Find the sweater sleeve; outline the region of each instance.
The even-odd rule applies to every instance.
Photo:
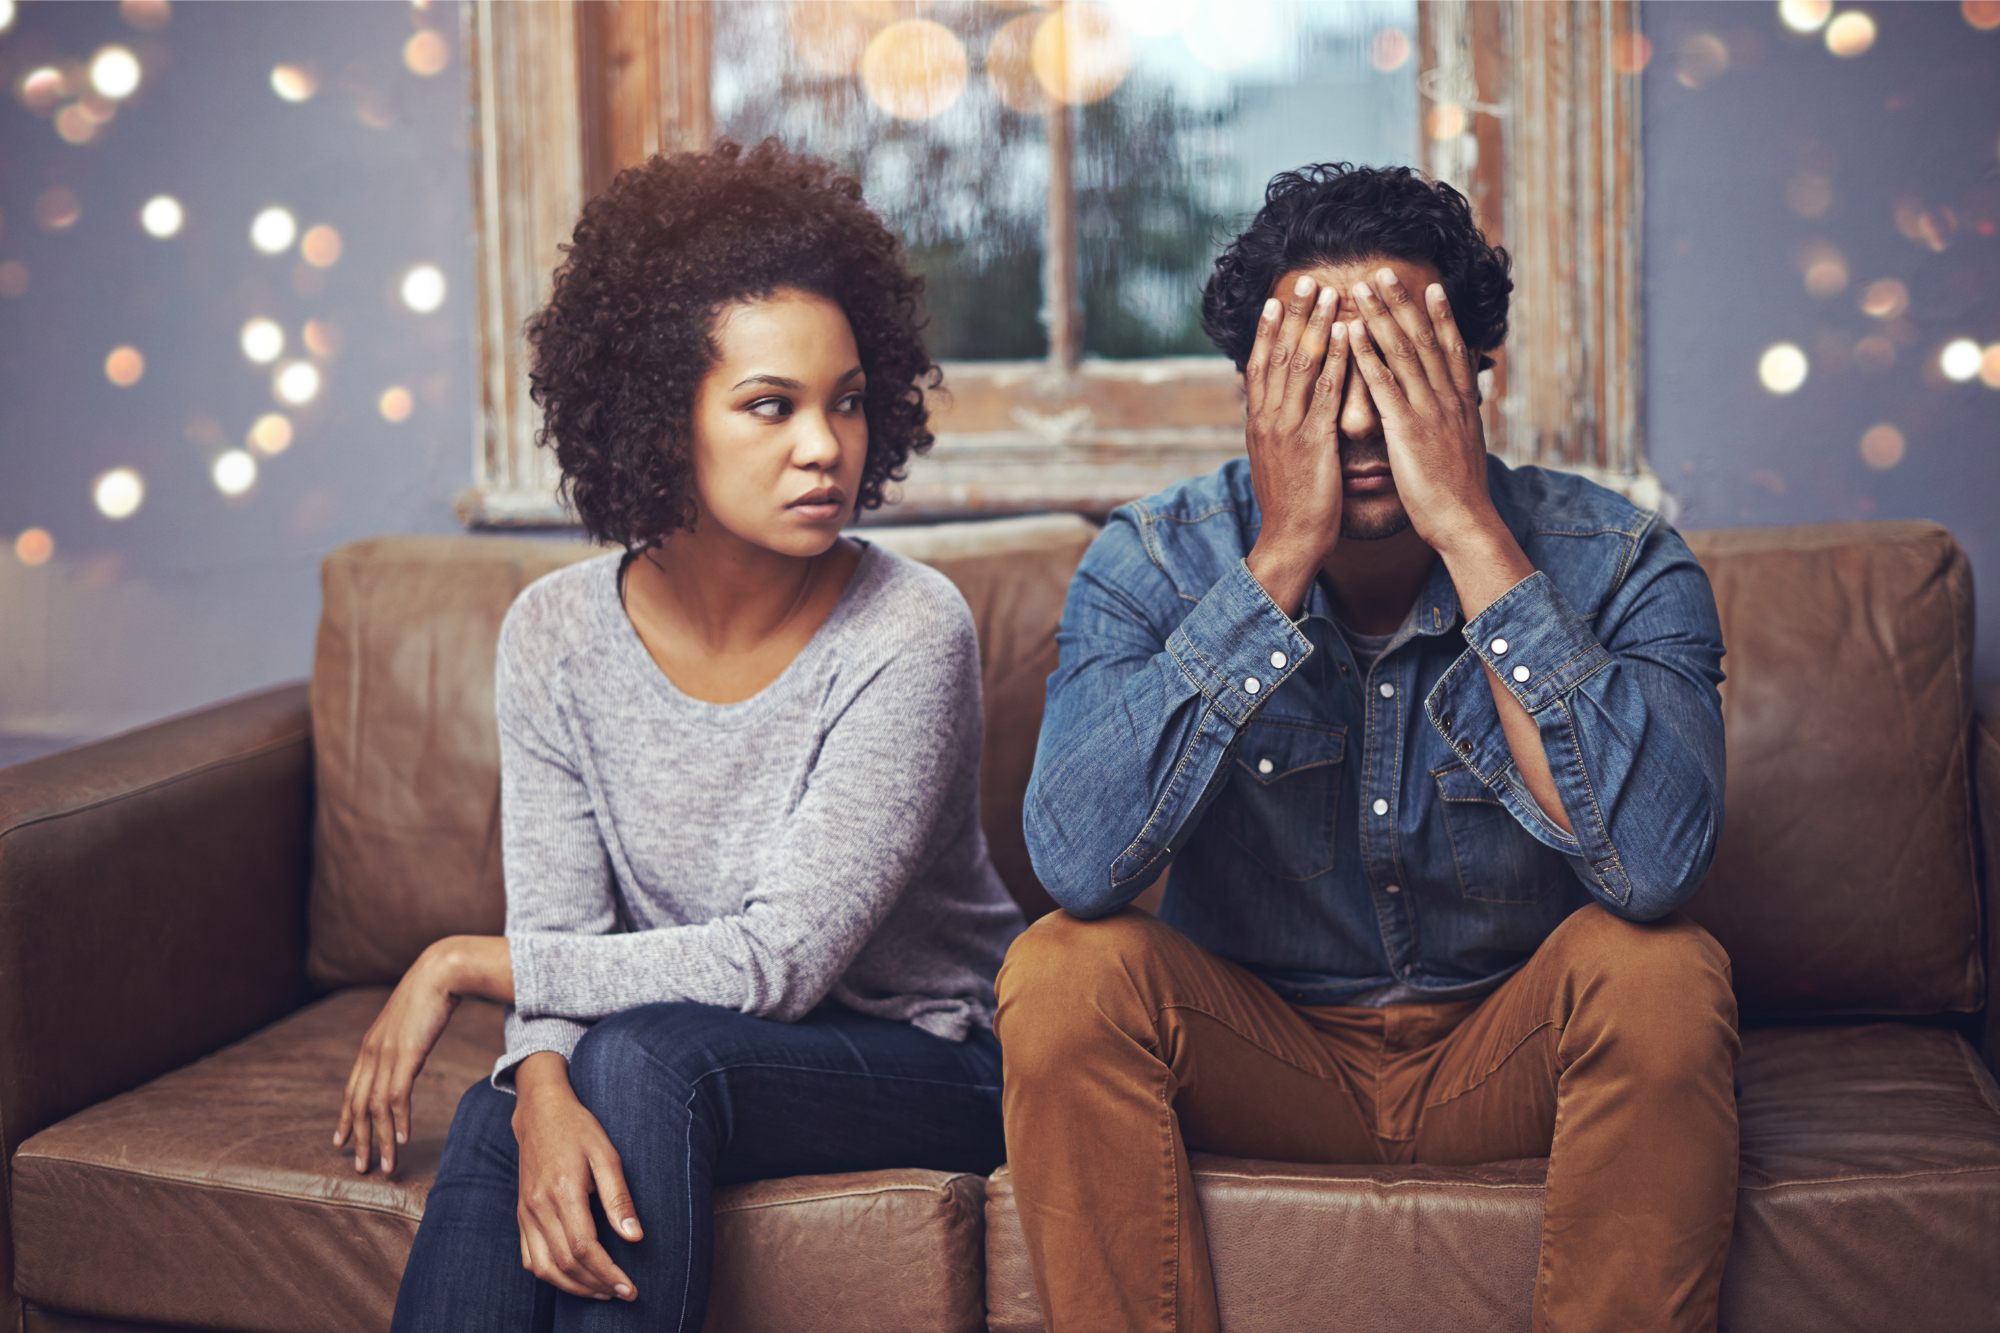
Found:
[[[623,932],[616,925],[610,873],[580,780],[518,733],[502,752],[515,771],[508,784],[509,938],[521,1025],[587,1022],[640,1004],[691,1000],[785,1021],[798,1020],[826,996],[940,844],[938,821],[977,815],[948,798],[962,765],[977,764],[981,719],[978,657],[973,624],[962,599],[940,580],[902,594],[892,622],[849,626],[838,678],[818,718],[817,749],[801,795],[762,860],[763,871],[738,911],[696,924]],[[562,885],[562,911],[545,906],[554,885]]]

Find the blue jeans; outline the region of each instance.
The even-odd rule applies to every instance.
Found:
[[[713,1255],[712,1188],[719,1184],[788,1176],[911,1166],[986,1174],[1003,1160],[1000,1045],[982,1028],[962,1044],[828,1004],[790,1025],[698,1003],[641,1006],[598,1022],[578,1045],[568,1074],[579,1099],[599,1120],[619,1154],[646,1238],[628,1243],[599,1220],[599,1240],[638,1287],[637,1301],[598,1301],[564,1294],[521,1268],[517,1217],[518,1147],[510,1123],[516,1100],[482,1080],[461,1099],[397,1300],[394,1333],[440,1333],[444,1330],[566,1330],[632,1328],[693,1333],[705,1318]]]

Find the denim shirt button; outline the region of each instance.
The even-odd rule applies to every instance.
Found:
[[[1386,815],[1389,810],[1389,804],[1386,799],[1378,798],[1372,804],[1373,813],[1379,816]]]
[[[1531,678],[1531,670],[1524,664],[1513,667],[1512,678],[1519,683],[1525,683]]]
[[[1503,656],[1509,651],[1509,645],[1507,639],[1500,637],[1496,637],[1491,642],[1490,647],[1492,652],[1497,656]]]
[[[1473,746],[1469,739],[1461,738],[1457,743],[1456,747],[1459,753],[1464,756],[1469,756],[1472,751]]]
[[[1274,770],[1274,763],[1270,758],[1266,757],[1259,760],[1257,764],[1257,771],[1263,775],[1270,775]]]
[[[1262,682],[1257,677],[1247,677],[1243,683],[1243,688],[1246,694],[1255,695],[1262,689]]]
[[[1449,713],[1444,713],[1439,720],[1439,725],[1443,733],[1448,736],[1450,733],[1455,719],[1453,715]]]
[[[1401,891],[1400,886],[1396,884],[1391,884],[1387,886],[1385,891],[1390,894],[1395,894]]]
[[[1288,657],[1283,651],[1273,651],[1269,659],[1270,665],[1275,669],[1281,670],[1287,665]]]
[[[1379,689],[1380,695],[1385,698],[1392,698],[1395,694],[1395,686],[1391,683],[1386,681],[1380,684]]]

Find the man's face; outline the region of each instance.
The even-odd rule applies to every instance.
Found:
[[[1410,525],[1391,472],[1383,427],[1364,380],[1350,366],[1343,385],[1343,399],[1337,419],[1338,444],[1345,481],[1342,506],[1341,538],[1371,542],[1395,536]],[[1267,295],[1288,301],[1301,275],[1335,289],[1341,297],[1335,317],[1346,322],[1359,316],[1351,290],[1359,282],[1376,283],[1375,274],[1385,265],[1393,270],[1407,291],[1420,294],[1441,277],[1429,263],[1381,256],[1370,256],[1345,262],[1289,270],[1279,275]]]

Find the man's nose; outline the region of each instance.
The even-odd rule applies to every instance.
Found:
[[[1351,440],[1369,439],[1380,431],[1380,422],[1364,378],[1350,366],[1346,380],[1345,392],[1338,420],[1339,431],[1343,438]]]

